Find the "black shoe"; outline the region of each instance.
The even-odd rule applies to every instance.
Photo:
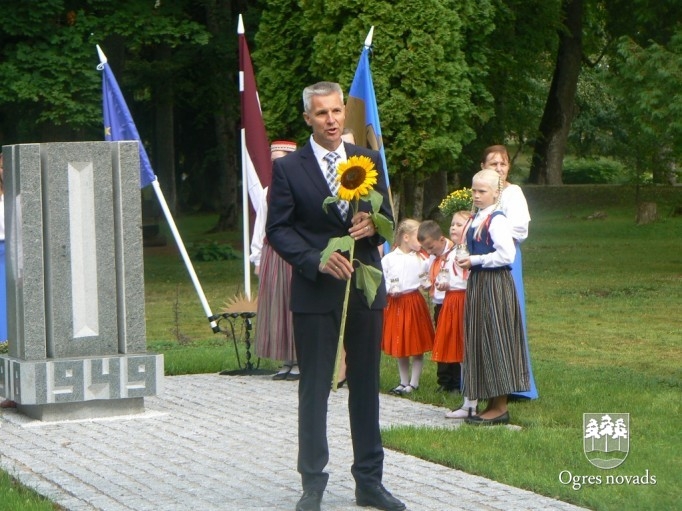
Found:
[[[320,506],[322,498],[323,491],[319,490],[306,490],[298,502],[296,506],[296,511],[320,511]]]
[[[300,380],[300,373],[296,372],[298,373],[289,372],[286,376],[285,380],[286,379],[288,381],[296,381]]]
[[[504,413],[491,419],[486,419],[479,416],[472,416],[465,419],[466,424],[474,425],[487,426],[508,424],[510,420],[509,412]]]
[[[358,487],[355,492],[357,505],[363,507],[371,506],[384,511],[402,511],[406,509],[405,504],[396,498],[380,484],[368,487]]]
[[[272,379],[277,381],[278,380],[286,380],[289,374],[293,367],[288,365],[284,365],[280,368],[279,372],[274,375],[273,375]]]

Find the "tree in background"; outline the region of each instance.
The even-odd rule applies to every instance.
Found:
[[[489,2],[467,1],[429,1],[420,3],[419,9],[414,9],[409,1],[383,1],[370,3],[354,0],[305,0],[298,2],[272,0],[265,3],[257,40],[258,46],[253,54],[262,105],[269,133],[279,135],[283,131],[303,142],[309,133],[301,118],[301,94],[303,87],[319,80],[337,80],[347,92],[350,87],[361,48],[370,26],[374,25],[374,51],[371,65],[394,194],[402,197],[402,213],[421,218],[424,184],[429,176],[452,169],[464,145],[475,137],[475,127],[490,110],[489,95],[471,80],[475,75],[465,56],[465,32],[484,34],[491,30]],[[302,54],[298,45],[309,49]]]
[[[608,29],[615,39],[607,82],[611,89],[618,115],[614,124],[614,156],[633,165],[638,182],[648,173],[656,184],[674,182],[682,153],[682,98],[679,93],[682,81],[682,3],[676,0],[606,0]]]
[[[455,167],[462,177],[457,186],[468,185],[474,173],[479,170],[480,157],[484,148],[494,144],[509,144],[513,159],[522,151],[535,142],[555,61],[557,43],[557,32],[560,27],[560,0],[533,2],[522,0],[497,0],[491,3],[493,28],[488,34],[470,30],[466,38],[474,41],[468,44],[465,52],[475,78],[474,83],[492,99],[474,103],[492,104],[493,111],[482,117],[482,124],[476,127],[477,137],[466,145]]]
[[[678,168],[682,155],[682,97],[679,92],[682,81],[682,26],[677,29],[666,45],[651,42],[644,48],[628,37],[620,38],[617,45],[619,58],[613,61],[614,72],[610,80],[613,91],[617,91],[618,129],[616,133],[616,154],[633,165],[640,183],[646,171],[650,172],[654,182],[675,184],[677,177]]]
[[[43,2],[3,2],[3,18],[11,21],[0,25],[0,93],[2,137],[3,143],[51,140],[73,140],[102,135],[101,115],[101,75],[94,69],[98,62],[94,39],[91,34],[98,31],[97,21],[81,15],[75,10],[66,10],[62,1],[50,0]],[[94,122],[99,111],[100,125]]]
[[[102,120],[101,75],[95,69],[98,62],[95,45],[100,44],[107,55],[111,66],[117,76],[137,123],[154,129],[140,130],[145,144],[150,148],[154,167],[171,206],[175,204],[174,112],[176,96],[176,87],[183,70],[193,62],[185,50],[189,46],[205,45],[208,41],[208,34],[202,24],[192,21],[185,12],[188,2],[107,2],[100,0],[75,0],[67,3],[62,0],[48,0],[43,2],[18,1],[3,5],[3,16],[13,21],[0,26],[0,41],[1,45],[0,74],[3,78],[0,88],[0,101],[3,105],[2,127],[3,143],[64,141],[102,139]]]
[[[562,183],[561,172],[571,126],[575,113],[575,97],[583,56],[583,0],[562,0],[561,14],[564,26],[558,31],[559,43],[553,76],[534,148],[529,180],[534,183],[555,185]]]
[[[311,44],[315,33],[308,32],[303,19],[303,12],[297,0],[270,0],[265,3],[258,27],[245,26],[247,40],[252,48],[252,58],[266,129],[271,140],[282,139],[296,140],[301,145],[310,133],[302,119],[302,92],[303,88],[322,78],[316,78],[310,68]],[[250,43],[255,40],[255,44]]]
[[[243,12],[265,119],[271,138],[291,138],[304,143],[310,132],[301,119],[301,92],[304,86],[324,78],[338,81],[348,91],[369,26],[375,26],[372,68],[392,186],[402,199],[400,215],[429,216],[446,193],[469,182],[484,146],[505,142],[518,151],[535,143],[537,162],[531,179],[537,182],[560,182],[567,135],[572,149],[583,155],[610,155],[662,183],[678,164],[680,143],[678,88],[680,81],[679,21],[682,17],[680,0],[426,0],[416,8],[410,1],[312,0],[127,0],[116,2],[101,0],[4,1],[0,34],[0,142],[9,143],[102,139],[101,76],[96,70],[95,44],[101,44],[117,77],[169,202],[185,210],[220,211],[219,230],[237,226],[240,196],[237,185],[240,176],[238,132],[239,116],[236,17]],[[583,17],[562,18],[562,13],[583,5]],[[570,59],[563,60],[560,37],[571,43]],[[577,26],[581,27],[582,64],[576,58]],[[560,97],[564,100],[558,109],[550,99]],[[577,91],[570,102],[571,87]]]
[[[583,120],[579,123],[582,128],[594,121],[612,123],[607,129],[617,140],[619,136],[628,138],[627,142],[614,145],[614,157],[634,163],[635,168],[655,170],[654,180],[659,182],[679,158],[674,149],[659,146],[661,140],[666,142],[671,137],[659,139],[646,134],[639,126],[643,117],[651,132],[670,134],[676,130],[674,122],[668,123],[674,116],[674,109],[659,103],[656,98],[675,88],[679,88],[680,77],[673,68],[670,73],[664,71],[668,65],[666,57],[678,62],[678,51],[667,46],[679,30],[679,24],[682,17],[682,3],[676,0],[562,0],[565,29],[559,31],[559,48],[553,80],[541,123],[533,157],[530,181],[536,183],[561,184],[563,159],[566,151],[566,138],[576,114],[583,114]],[[604,56],[604,61],[596,72],[590,74],[584,82],[596,85],[591,91],[607,92],[608,104],[606,110],[593,104],[579,113],[576,109],[576,93],[580,76],[581,63],[590,62],[590,54]],[[643,58],[646,52],[663,67],[658,73],[650,66],[651,62]],[[616,119],[597,119],[593,114],[611,116],[615,114],[614,105],[620,113]],[[652,142],[661,156],[650,157]],[[578,51],[585,41],[592,41],[592,45],[585,50]],[[594,42],[600,42],[603,48],[597,51]],[[633,45],[622,38],[626,36],[632,39]],[[645,72],[649,80],[640,79]],[[581,99],[585,100],[590,97],[584,93]]]

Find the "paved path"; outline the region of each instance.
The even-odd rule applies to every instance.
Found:
[[[160,395],[145,400],[146,412],[140,415],[82,421],[43,422],[29,419],[13,410],[3,410],[0,419],[0,466],[24,483],[70,511],[212,511],[293,510],[300,495],[300,477],[295,470],[297,449],[296,434],[297,385],[292,382],[272,382],[269,376],[226,376],[209,374],[166,377]],[[578,510],[582,508],[392,451],[386,450],[384,481],[387,488],[406,503],[409,511],[480,510]],[[346,402],[348,390],[342,389],[330,396],[329,431],[331,458],[328,468],[331,477],[321,505],[324,511],[361,510],[354,504],[354,485],[350,474],[351,452]],[[381,426],[409,424],[451,428],[457,425],[443,418],[444,409],[397,397],[381,395]]]

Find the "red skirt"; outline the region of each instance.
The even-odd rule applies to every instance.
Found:
[[[397,358],[420,355],[431,350],[433,346],[434,330],[427,303],[420,291],[417,290],[396,296],[389,295],[387,305],[384,311],[384,320],[382,342],[382,349],[386,354]]]
[[[449,363],[462,362],[464,353],[464,320],[465,290],[447,291],[439,314],[431,360],[438,362]]]

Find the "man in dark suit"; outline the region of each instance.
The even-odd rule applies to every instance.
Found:
[[[377,233],[369,214],[369,204],[360,200],[357,213],[350,207],[346,217],[336,203],[330,205],[325,213],[322,206],[324,199],[332,195],[325,175],[329,153],[334,151],[341,162],[354,155],[364,155],[372,159],[378,172],[378,184],[373,188],[384,196],[381,213],[391,219],[381,159],[378,152],[342,142],[341,136],[344,128],[345,112],[342,89],[336,83],[320,82],[303,90],[304,121],[313,129],[308,143],[299,150],[274,162],[266,231],[269,243],[292,268],[291,301],[296,349],[301,375],[299,383],[299,441],[298,470],[302,478],[303,494],[296,507],[297,511],[318,511],[329,476],[324,470],[329,458],[326,427],[328,401],[340,328],[346,281],[353,278],[354,268],[347,255],[336,251],[323,266],[319,259],[331,238],[351,235],[355,240],[354,259],[381,269],[378,247],[385,241]],[[379,427],[379,381],[380,345],[386,296],[383,281],[373,303],[368,304],[362,292],[356,289],[354,278],[351,284],[344,340],[347,366],[348,401],[354,460],[351,471],[356,483],[356,504],[391,511],[401,511],[406,507],[382,486],[383,460],[384,456]]]

